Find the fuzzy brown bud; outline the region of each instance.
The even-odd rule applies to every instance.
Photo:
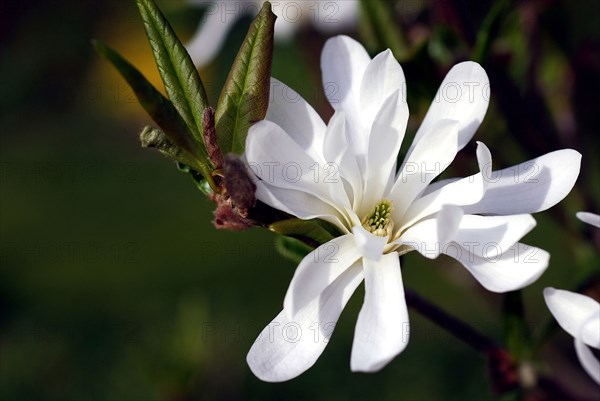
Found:
[[[247,211],[256,205],[256,200],[255,196],[256,186],[248,174],[247,168],[243,161],[236,155],[232,154],[228,154],[225,158],[223,169],[224,180],[227,193],[242,216],[247,215]]]
[[[215,112],[211,107],[206,107],[204,111],[203,122],[203,133],[204,141],[208,156],[215,169],[222,169],[224,162],[223,155],[218,140],[215,125],[215,120],[214,116]]]

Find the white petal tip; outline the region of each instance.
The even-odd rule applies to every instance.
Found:
[[[543,294],[546,299],[549,297],[553,296],[556,292],[557,291],[555,288],[551,287],[547,287],[543,289]]]
[[[600,228],[600,215],[588,212],[578,212],[577,214],[576,212],[576,217],[583,222],[587,224],[591,225],[595,227]]]
[[[384,367],[387,365],[388,361],[386,361],[386,362],[369,366],[354,366],[351,362],[351,371],[355,373],[375,373],[379,371]]]
[[[479,68],[483,70],[483,68],[478,62],[469,60],[468,61],[464,61],[459,63],[455,65],[455,67],[459,66],[464,67]]]
[[[389,351],[380,352],[380,356],[366,355],[362,352],[356,352],[354,349],[351,358],[350,367],[352,372],[369,373],[375,373],[381,370],[386,366],[406,348],[409,339],[405,339],[403,343],[395,346],[396,350],[390,353]]]
[[[253,374],[260,380],[266,382],[273,383],[284,382],[293,379],[295,376],[290,377],[273,374],[272,372],[267,372],[257,368],[253,366],[249,354],[247,360],[248,365]]]

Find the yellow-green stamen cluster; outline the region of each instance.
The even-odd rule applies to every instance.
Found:
[[[373,211],[366,216],[362,223],[364,228],[368,231],[378,236],[382,236],[383,237],[391,235],[393,227],[393,222],[391,219],[392,205],[390,200],[383,199],[374,207]]]

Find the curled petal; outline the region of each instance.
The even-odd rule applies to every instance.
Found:
[[[469,214],[493,214],[497,215],[526,214],[533,213],[545,210],[553,206],[564,198],[574,186],[580,171],[581,156],[579,152],[569,149],[555,151],[516,166],[494,172],[489,176],[485,177],[488,182],[488,186],[485,195],[478,203],[468,206],[464,211]]]
[[[500,293],[520,289],[532,283],[540,277],[548,266],[549,254],[540,248],[517,243],[501,254],[484,258],[477,256],[473,248],[464,248],[455,242],[442,249],[443,253],[458,260],[474,277],[487,290]]]
[[[295,378],[311,367],[322,353],[328,342],[341,312],[354,291],[362,281],[363,277],[362,266],[355,264],[324,290],[320,296],[312,301],[296,314],[292,320],[287,317],[287,313],[283,311],[261,332],[251,348],[247,356],[247,362],[251,370],[259,379],[269,382],[281,382]]]
[[[600,363],[591,350],[584,341],[578,338],[575,338],[574,341],[576,352],[580,362],[586,371],[595,382],[600,385]],[[598,330],[597,326],[595,329]]]
[[[600,303],[587,296],[573,292],[548,287],[544,289],[544,297],[547,305],[550,311],[561,327],[573,337],[582,337],[582,329],[587,321],[592,317],[600,318]],[[586,334],[583,339],[589,345],[600,349],[600,332],[592,333]],[[593,327],[593,320],[589,327]],[[586,329],[583,333],[587,333]]]

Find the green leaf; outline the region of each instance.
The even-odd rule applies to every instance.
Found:
[[[361,14],[361,26],[364,36],[367,37],[372,47],[376,47],[378,51],[389,48],[391,49],[396,59],[402,62],[410,57],[410,51],[403,33],[399,28],[393,17],[394,13],[389,1],[383,0],[360,0]]]
[[[302,241],[317,245],[323,244],[342,234],[337,229],[328,223],[317,219],[309,220],[302,220],[297,218],[293,218],[272,223],[269,227],[270,230],[279,234],[290,237],[293,237]]]
[[[295,264],[299,264],[305,256],[311,252],[314,248],[296,239],[288,237],[281,236],[276,239],[275,246],[277,251],[285,258],[295,263]]]
[[[521,290],[504,293],[503,307],[503,321],[504,337],[507,349],[518,361],[520,361],[531,357],[532,341],[530,332],[525,321],[525,314]]]
[[[119,54],[114,50],[102,42],[94,40],[92,43],[99,54],[113,64],[113,65],[130,85],[141,105],[148,113],[158,125],[168,136],[170,140],[182,150],[188,152],[195,160],[194,164],[205,175],[210,176],[210,169],[206,152],[202,146],[194,139],[187,126],[171,102],[160,93],[141,73]]]
[[[491,9],[484,19],[480,28],[477,34],[475,46],[472,51],[470,59],[477,62],[482,63],[486,62],[489,56],[491,50],[491,46],[498,33],[499,26],[502,22],[504,16],[510,9],[508,0],[501,0],[495,2]]]
[[[214,185],[214,181],[210,182],[198,172],[189,166],[185,164],[178,161],[177,163],[177,167],[179,171],[189,174],[192,180],[197,187],[201,192],[207,196],[211,196],[215,193],[211,185]]]
[[[202,81],[188,53],[168,22],[153,0],[136,0],[160,75],[168,95],[173,104],[180,114],[197,141],[203,143],[203,130],[202,121],[204,109],[207,105],[206,94]]]
[[[241,155],[244,151],[247,132],[251,125],[265,117],[268,108],[273,47],[273,32],[276,16],[272,13],[270,2],[265,2],[258,16],[254,19],[243,44],[238,53],[219,98],[215,119],[221,148],[224,154],[231,152]]]
[[[196,169],[200,169],[198,162],[192,154],[178,146],[160,129],[150,126],[146,126],[140,134],[140,140],[142,147],[155,148],[165,155],[174,160]]]

